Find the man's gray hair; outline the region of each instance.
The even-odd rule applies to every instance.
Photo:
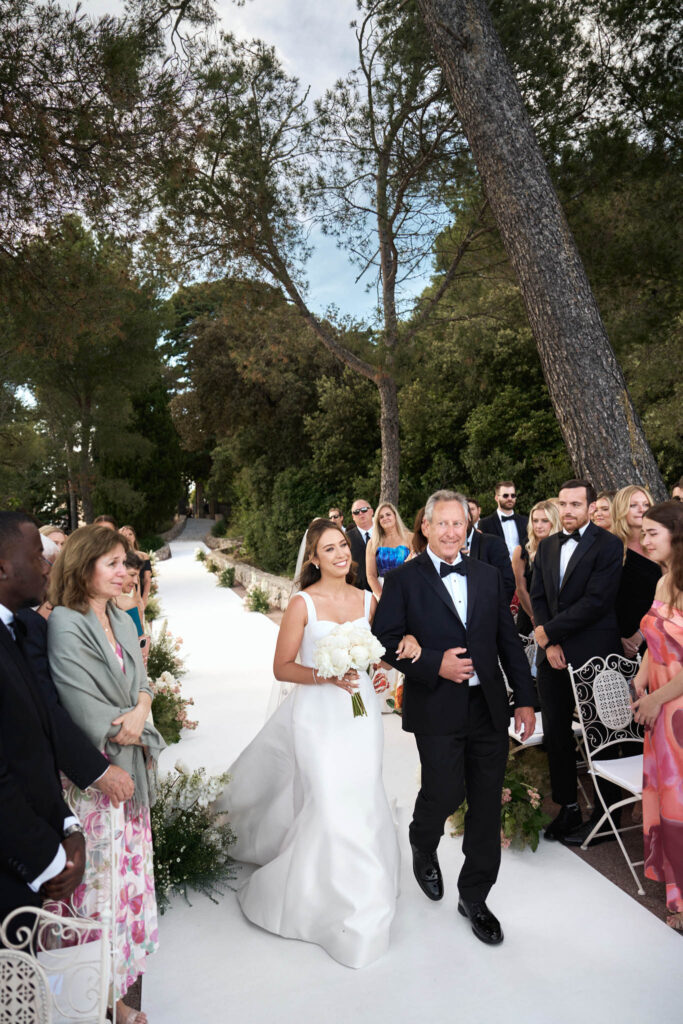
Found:
[[[433,493],[428,499],[426,503],[424,517],[427,521],[431,523],[435,505],[440,502],[459,502],[462,506],[466,522],[469,522],[470,515],[469,508],[466,497],[462,494],[458,492],[443,489]]]

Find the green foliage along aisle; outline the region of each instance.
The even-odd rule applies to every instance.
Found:
[[[173,636],[168,630],[165,619],[160,634],[153,640],[150,650],[147,667],[148,678],[154,694],[152,706],[152,712],[155,725],[168,745],[179,742],[182,729],[194,730],[198,723],[188,718],[188,708],[194,704],[193,698],[183,698],[179,678],[186,673],[183,660],[178,653],[182,644],[182,638]]]
[[[154,852],[154,872],[157,903],[162,914],[169,908],[171,895],[182,894],[189,903],[188,889],[200,891],[216,903],[216,896],[224,895],[220,885],[235,877],[229,850],[236,839],[225,817],[211,810],[210,805],[220,794],[231,778],[227,772],[206,779],[203,767],[192,772],[179,760],[175,766],[175,774],[169,774],[160,780],[156,803],[151,812]]]

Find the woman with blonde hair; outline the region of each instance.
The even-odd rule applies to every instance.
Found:
[[[613,523],[612,516],[612,504],[616,491],[601,491],[597,496],[595,504],[595,509],[591,517],[594,524],[604,529],[611,531]]]
[[[517,545],[512,554],[512,566],[516,582],[516,590],[520,605],[517,617],[517,629],[520,634],[527,636],[531,633],[534,627],[533,613],[529,594],[534,560],[539,543],[544,538],[558,532],[561,528],[558,510],[553,500],[545,500],[535,504],[530,512],[527,528],[528,539],[525,545]]]
[[[383,579],[386,573],[402,564],[409,558],[412,548],[412,535],[405,526],[396,507],[391,502],[381,502],[375,514],[372,534],[366,549],[366,566],[368,583],[377,601],[381,598]]]
[[[69,537],[50,575],[49,598],[54,608],[48,622],[48,653],[51,673],[63,706],[92,743],[113,763],[126,770],[136,783],[133,797],[114,810],[108,797],[93,789],[82,791],[70,783],[65,795],[86,830],[86,866],[82,884],[74,892],[71,902],[77,913],[100,920],[104,909],[112,909],[117,954],[113,987],[117,1020],[125,1024],[146,1024],[146,1014],[128,1008],[121,999],[144,969],[146,957],[158,947],[157,914],[154,888],[150,809],[155,799],[155,764],[165,743],[148,718],[153,697],[142,660],[136,628],[130,616],[116,607],[126,575],[126,543],[119,533],[96,524],[80,528]],[[115,815],[116,865],[112,864],[108,842],[102,845],[102,836],[109,836],[109,814]],[[55,912],[67,912],[58,905]]]
[[[152,577],[152,569],[151,560],[148,553],[138,549],[138,544],[136,534],[134,528],[129,525],[124,525],[118,531],[125,539],[132,551],[141,559],[142,563],[139,575],[139,591],[143,609],[146,609],[151,589]]]
[[[60,551],[67,539],[66,535],[59,527],[51,524],[40,527],[39,530],[40,534],[53,542]]]
[[[624,560],[621,580],[615,606],[622,646],[627,657],[634,658],[645,643],[639,622],[651,606],[662,570],[648,555],[641,545],[641,539],[644,517],[654,503],[647,487],[640,485],[628,485],[615,493],[612,505],[612,531],[624,544]]]
[[[665,883],[669,925],[683,932],[683,854],[681,844],[683,832],[683,505],[673,500],[656,505],[643,518],[643,545],[648,554],[662,566],[665,574],[658,582],[654,601],[641,623],[648,647],[634,682],[637,698],[634,704],[634,719],[646,726],[643,760],[643,823],[646,877]]]

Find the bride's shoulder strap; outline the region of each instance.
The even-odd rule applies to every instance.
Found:
[[[306,604],[308,612],[308,623],[315,622],[317,618],[316,614],[315,605],[311,596],[304,591],[299,591],[295,596],[301,597]]]
[[[369,619],[370,609],[371,609],[372,595],[373,597],[372,591],[367,590],[363,592],[365,593],[364,603],[364,607],[365,617]]]

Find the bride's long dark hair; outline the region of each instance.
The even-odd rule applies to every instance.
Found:
[[[310,524],[307,531],[306,543],[301,574],[297,582],[301,592],[321,579],[321,572],[313,563],[320,537],[326,531],[332,529],[340,533],[346,541],[346,536],[341,527],[331,520],[322,518],[316,518]],[[350,584],[355,583],[356,573],[356,563],[352,561],[345,581]]]

